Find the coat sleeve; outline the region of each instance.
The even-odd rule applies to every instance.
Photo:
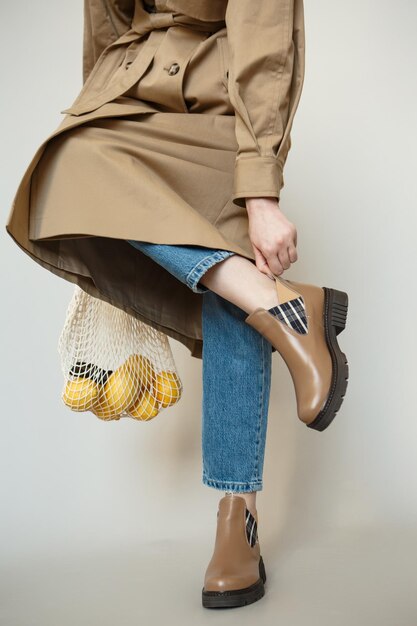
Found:
[[[271,196],[279,199],[281,189],[284,185],[283,170],[291,142],[290,131],[303,86],[305,61],[305,41],[303,0],[264,0],[257,2],[250,0],[228,0],[225,18],[229,51],[229,67],[228,88],[230,101],[235,111],[235,129],[238,148],[235,163],[232,200],[237,206],[246,207],[245,198]]]
[[[130,28],[134,12],[134,8],[135,0],[108,0],[104,3],[103,0],[84,0],[83,46],[83,82],[84,84],[101,53],[108,45],[117,39]]]

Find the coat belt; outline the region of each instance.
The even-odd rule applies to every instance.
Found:
[[[144,9],[139,2],[135,2],[135,10],[131,26],[134,31],[141,35],[155,29],[162,29],[176,25],[181,25],[190,29],[210,33],[215,32],[225,27],[225,20],[213,21],[206,21],[191,17],[179,12],[149,12]]]

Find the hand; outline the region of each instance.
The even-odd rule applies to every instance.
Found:
[[[254,251],[257,268],[271,278],[281,275],[294,262],[298,259],[296,248],[297,242],[297,234],[296,227],[286,217],[279,208],[277,199],[273,197],[254,197],[245,199],[249,220],[249,237]]]

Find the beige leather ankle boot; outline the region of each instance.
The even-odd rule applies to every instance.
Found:
[[[202,592],[202,605],[208,608],[241,606],[252,603],[260,599],[264,594],[264,584],[266,580],[265,569],[260,551],[257,529],[258,525],[258,516],[253,516],[247,508],[245,499],[233,493],[227,494],[219,502],[217,516],[217,527],[214,550],[205,574]]]
[[[271,309],[258,308],[245,318],[245,322],[252,326],[265,337],[280,354],[288,367],[294,384],[299,419],[309,427],[321,431],[328,427],[334,418],[342,403],[346,391],[349,371],[346,356],[340,349],[337,340],[337,335],[345,328],[348,305],[348,296],[345,292],[326,287],[321,287],[275,277],[279,304]]]

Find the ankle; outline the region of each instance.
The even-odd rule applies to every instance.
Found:
[[[276,282],[265,274],[257,269],[253,277],[253,283],[242,295],[246,298],[245,309],[249,314],[258,308],[261,307],[268,310],[279,305],[279,300],[277,291]]]
[[[206,271],[200,281],[204,286],[239,307],[248,314],[252,313],[258,306],[268,309],[278,304],[278,297],[276,291],[275,280],[260,271],[252,261],[240,255],[232,255]]]

